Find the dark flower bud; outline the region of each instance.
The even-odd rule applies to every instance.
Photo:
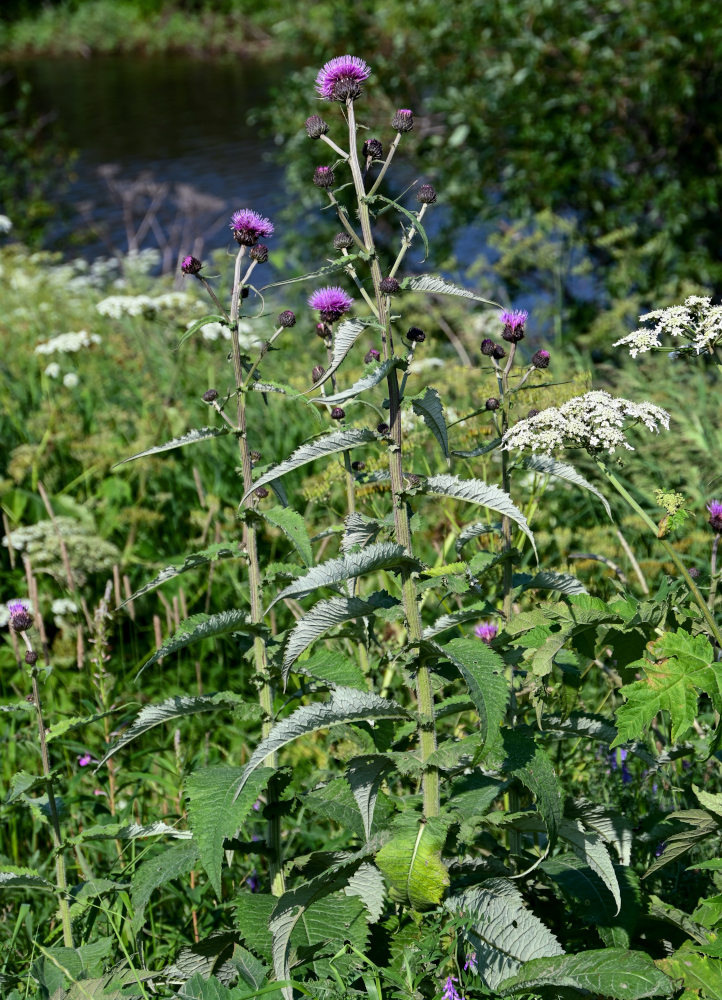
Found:
[[[332,407],[330,414],[331,419],[336,420],[341,420],[345,418],[345,410],[341,407]]]
[[[320,322],[316,324],[316,334],[321,338],[326,338],[329,332],[328,328],[324,322]]]
[[[539,414],[539,410],[535,408],[531,408],[528,412],[526,416],[527,419],[534,417]]]
[[[328,132],[329,128],[328,124],[318,115],[312,115],[306,120],[305,125],[306,131],[308,136],[313,139],[317,139]]]
[[[425,341],[426,337],[425,333],[419,328],[415,327],[411,327],[407,332],[407,339],[412,342],[421,343]]]
[[[320,188],[329,189],[333,187],[335,182],[335,178],[332,169],[327,166],[320,166],[315,169],[313,177],[313,183]]]
[[[353,243],[353,240],[349,234],[345,232],[340,232],[334,237],[333,244],[334,248],[338,250],[349,248]]]
[[[267,262],[269,253],[267,245],[257,244],[250,250],[250,258],[258,263],[263,263]]]
[[[296,322],[295,314],[290,310],[283,310],[278,316],[277,320],[280,327],[289,328],[294,326]]]
[[[317,365],[312,370],[312,379],[314,383],[318,382],[326,372],[323,366]]]
[[[418,487],[422,481],[421,477],[415,474],[406,474],[404,477],[409,486],[413,488]]]
[[[25,663],[31,666],[34,666],[38,659],[38,654],[33,650],[27,650],[25,654]]]
[[[503,348],[499,345],[493,345],[493,348],[491,356],[498,361],[506,357],[506,353]]]
[[[340,102],[344,102],[348,100],[356,100],[360,95],[362,91],[361,84],[359,81],[347,77],[338,80],[333,84],[331,92],[332,99]]]
[[[493,341],[488,338],[481,341],[481,354],[488,356],[493,356],[495,346]]]
[[[351,463],[351,467],[353,471],[363,471],[366,466],[366,462],[360,461],[355,461]]]
[[[202,396],[203,401],[210,404],[214,402],[219,396],[218,391],[212,388],[204,392]]]
[[[495,397],[491,397],[486,400],[485,405],[485,409],[488,411],[494,411],[498,409],[500,405],[500,400]]]
[[[270,491],[266,487],[260,486],[255,491],[255,496],[261,499],[268,497]]]
[[[382,422],[377,425],[377,432],[382,435],[388,435],[390,431],[390,426],[386,423]]]
[[[260,451],[256,450],[250,450],[249,456],[252,462],[255,463],[259,462],[262,456]]]
[[[33,626],[33,618],[21,601],[11,603],[8,607],[10,614],[10,624],[14,631],[19,632],[26,632]]]
[[[696,567],[690,567],[688,571],[690,576],[695,579],[699,577],[700,575],[700,570]]]
[[[244,285],[241,290],[241,299],[245,299],[248,298],[250,291],[249,287]]]
[[[397,279],[393,277],[386,277],[381,280],[379,287],[384,294],[391,295],[398,293],[401,287]]]
[[[417,191],[417,200],[423,204],[432,204],[436,202],[437,196],[435,189],[431,184],[422,184]]]
[[[362,155],[374,159],[383,159],[383,147],[381,142],[378,139],[372,138],[365,141],[362,148]]]
[[[407,132],[413,129],[414,124],[412,111],[408,109],[399,109],[396,112],[392,120],[392,127],[399,132]]]
[[[532,356],[531,363],[536,369],[546,369],[550,363],[550,353],[545,350],[539,350]]]
[[[183,258],[181,265],[181,269],[184,274],[191,275],[196,275],[201,269],[203,265],[199,259],[191,255],[188,255]]]
[[[367,364],[371,363],[380,359],[380,353],[377,349],[371,348],[364,357],[364,362]]]
[[[707,506],[707,509],[710,515],[708,522],[711,528],[718,533],[722,533],[722,503],[715,500],[710,502]]]

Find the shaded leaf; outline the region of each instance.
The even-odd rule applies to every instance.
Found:
[[[354,398],[364,391],[377,385],[386,379],[390,371],[396,368],[405,370],[407,363],[403,358],[393,357],[383,362],[378,366],[367,372],[350,387],[330,395],[314,397],[313,402],[319,402],[337,405]]]
[[[230,548],[227,543],[215,543],[202,550],[186,555],[182,563],[169,565],[159,572],[155,578],[144,585],[118,606],[123,607],[143,595],[155,589],[174,577],[194,569],[211,564],[218,560],[229,558],[240,558],[240,553]]]
[[[366,327],[366,323],[357,319],[350,320],[346,319],[338,326],[334,333],[331,363],[319,380],[312,386],[310,391],[314,391],[327,381],[338,369],[360,335]],[[344,265],[348,258],[342,258]]]
[[[154,890],[171,880],[182,875],[186,875],[197,862],[199,857],[198,845],[192,840],[177,842],[162,853],[144,861],[134,873],[131,882],[131,896],[134,912],[132,922],[133,928],[137,933],[142,925],[146,906]]]
[[[579,858],[573,855],[560,855],[542,862],[541,868],[559,890],[567,903],[571,905],[575,918],[596,929],[606,946],[628,948],[640,914],[642,910],[639,879],[635,872],[625,866],[615,866],[622,897],[622,906],[618,915],[611,896],[598,876]]]
[[[459,535],[455,544],[458,553],[466,543],[483,534],[494,532],[502,532],[502,522],[488,523],[476,522],[464,528]]]
[[[374,541],[381,529],[381,525],[377,521],[357,512],[353,512],[347,515],[343,522],[345,528],[341,543],[341,552],[348,553],[357,546],[361,548]]]
[[[311,566],[313,562],[313,557],[310,540],[304,518],[297,512],[288,507],[275,507],[268,510],[258,510],[259,515],[273,525],[281,529],[291,542],[306,566]]]
[[[563,823],[564,797],[562,786],[544,749],[536,745],[533,739],[516,730],[505,730],[503,734],[504,747],[506,758],[503,767],[504,773],[510,773],[519,779],[534,795],[538,811],[544,823],[549,841],[547,850],[551,850],[555,844]]]
[[[482,615],[497,612],[492,606],[485,602],[460,611],[442,615],[431,625],[424,628],[423,639],[431,639],[445,631],[470,621],[476,620]]]
[[[441,645],[433,644],[442,654],[459,672],[466,682],[469,694],[479,714],[481,738],[484,744],[497,742],[499,738],[499,729],[504,718],[509,695],[509,685],[505,676],[505,665],[500,655],[478,639],[458,638]]]
[[[388,771],[392,768],[392,764],[388,757],[380,754],[354,757],[348,762],[345,775],[352,792],[361,815],[366,839],[370,837],[375,807],[379,789],[382,781]]]
[[[7,865],[3,865],[0,869],[0,889],[21,889],[34,888],[55,891],[55,886],[48,880],[32,869]]]
[[[563,819],[559,826],[559,836],[568,842],[578,857],[583,861],[598,875],[615,900],[617,914],[621,907],[621,894],[614,865],[600,835],[586,830],[578,820]]]
[[[438,391],[434,388],[428,386],[423,395],[412,398],[411,402],[414,413],[421,416],[439,444],[445,457],[449,459],[448,434],[442,404]]]
[[[565,595],[587,594],[588,592],[580,580],[572,574],[558,573],[551,571],[541,571],[533,576],[526,574],[514,574],[512,582],[513,587],[520,587],[522,591],[537,589],[555,591]]]
[[[501,983],[499,989],[502,995],[522,992],[533,993],[547,986],[572,988],[599,996],[615,998],[619,1000],[635,1000],[655,996],[671,996],[674,991],[672,981],[657,968],[652,958],[645,953],[615,948],[585,951],[579,954],[537,959],[526,963],[516,976]]]
[[[499,447],[502,441],[501,437],[494,439],[487,444],[478,446],[476,448],[469,450],[453,450],[452,454],[459,457],[466,458],[472,458],[479,457],[492,451]]]

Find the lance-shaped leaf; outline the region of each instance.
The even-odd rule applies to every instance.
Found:
[[[502,770],[517,777],[534,795],[539,813],[544,823],[548,838],[548,851],[553,848],[561,829],[564,804],[564,795],[560,782],[544,749],[536,745],[533,738],[518,730],[506,729],[503,734],[504,747],[506,756]]]
[[[154,890],[174,878],[187,874],[198,861],[199,853],[198,845],[192,840],[179,842],[167,848],[160,854],[145,861],[134,873],[131,883],[131,896],[134,912],[132,923],[134,930],[138,931],[142,925],[145,908]]]
[[[656,996],[671,996],[674,992],[674,983],[655,964],[653,959],[646,953],[617,948],[584,951],[579,954],[537,959],[526,963],[516,975],[500,984],[498,990],[502,997],[516,993],[533,994],[546,993],[545,988],[553,987],[557,991],[567,988],[598,997],[608,997],[617,1000],[636,1000]]]
[[[165,443],[135,454],[117,463],[113,468],[146,456],[161,453],[215,438],[227,435],[232,432],[229,427],[223,427],[217,428],[206,427],[195,429],[180,437],[171,440]]]
[[[167,656],[207,638],[215,637],[234,632],[251,634],[258,629],[250,624],[248,611],[244,609],[233,609],[211,615],[200,613],[181,621],[179,628],[150,658],[143,663],[136,677],[140,676],[146,668]]]
[[[288,507],[275,507],[268,510],[259,510],[258,514],[271,524],[281,529],[291,542],[306,566],[311,566],[313,562],[313,556],[310,542],[304,518],[297,512]]]
[[[456,548],[458,553],[464,545],[470,541],[484,534],[495,532],[502,532],[502,522],[488,523],[478,522],[470,525],[463,529],[456,542]]]
[[[346,895],[359,897],[367,909],[371,924],[376,922],[382,917],[386,891],[385,882],[379,870],[373,864],[364,862],[349,879],[345,891]]]
[[[144,585],[119,605],[122,607],[162,585],[169,580],[181,574],[213,563],[218,560],[230,558],[239,558],[241,553],[230,548],[227,543],[215,543],[200,551],[186,555],[182,563],[170,565],[161,570],[155,578]]]
[[[598,876],[576,856],[569,854],[548,859],[541,864],[541,869],[551,880],[556,890],[575,914],[584,924],[595,928],[606,946],[628,948],[642,909],[639,878],[632,869],[621,866],[615,866],[622,894],[622,907],[619,915],[615,911],[614,902]]]
[[[369,256],[367,253],[360,253],[348,254],[314,271],[305,273],[301,275],[275,282],[263,286],[259,289],[260,293],[269,289],[305,281],[327,275],[334,272],[347,269],[348,265],[360,260],[368,260]]]
[[[132,724],[108,750],[98,765],[98,768],[119,750],[155,726],[171,720],[204,712],[230,708],[239,719],[259,720],[263,713],[258,705],[245,703],[241,695],[231,692],[222,692],[217,694],[193,696],[175,696],[155,705],[149,705],[142,709]]]
[[[621,893],[614,866],[608,851],[600,835],[586,830],[578,820],[563,819],[559,826],[559,836],[570,844],[576,855],[590,867],[600,878],[613,896],[617,914],[621,907]]]
[[[221,323],[228,326],[228,318],[220,314],[208,314],[193,322],[183,334],[178,341],[178,349],[199,330],[205,325],[213,323]]]
[[[586,799],[582,798],[567,804],[566,812],[569,818],[581,820],[586,828],[600,835],[604,841],[614,847],[623,865],[627,866],[631,864],[631,853],[633,841],[633,830],[631,821],[628,817],[602,805],[596,805]]]
[[[463,480],[451,475],[441,475],[427,478],[422,486],[423,492],[447,496],[482,506],[508,517],[515,523],[529,539],[536,555],[534,538],[524,516],[514,504],[508,494],[495,485],[485,483],[480,480]]]
[[[356,319],[343,321],[334,333],[331,364],[320,378],[308,391],[313,392],[328,380],[338,369],[362,332],[366,327],[366,323]]]
[[[514,574],[512,581],[513,587],[520,587],[522,591],[537,589],[555,591],[565,595],[587,594],[588,592],[580,580],[575,576],[571,574],[558,573],[551,571],[542,571],[532,576],[528,574]]]
[[[188,799],[189,824],[198,847],[200,858],[218,898],[221,899],[221,871],[224,839],[233,837],[250,812],[259,795],[274,772],[271,768],[262,768],[255,772],[239,796],[235,796],[236,789],[242,774],[242,767],[214,766],[196,770],[186,779],[185,792]]]
[[[415,815],[401,815],[394,825],[392,839],[387,842],[376,855],[376,864],[388,881],[394,899],[419,911],[426,910],[438,904],[450,882],[448,872],[441,855],[450,819],[437,817],[422,818]]]
[[[406,549],[396,543],[387,542],[370,545],[359,552],[352,552],[317,565],[278,593],[269,606],[268,611],[279,601],[289,597],[299,598],[307,595],[320,587],[331,587],[346,580],[377,570],[421,569],[421,564],[410,556]]]
[[[393,766],[388,756],[372,754],[352,758],[348,763],[345,775],[360,811],[367,840],[370,836],[374,813],[380,785],[385,776]]]
[[[590,492],[599,499],[610,519],[612,518],[611,509],[604,495],[592,484],[588,481],[572,466],[545,455],[533,455],[523,459],[521,465],[528,470],[562,479]]]
[[[80,833],[68,839],[70,845],[82,844],[89,841],[118,840],[129,841],[164,836],[173,839],[191,839],[191,831],[178,829],[163,822],[157,822],[147,825],[115,823],[93,826],[85,829]]]
[[[484,643],[476,639],[458,638],[441,645],[433,644],[442,654],[459,672],[465,680],[469,694],[479,714],[481,738],[484,744],[497,741],[499,737],[499,730],[504,717],[509,696],[509,685],[505,676],[505,665],[499,654]]]
[[[499,437],[494,439],[488,443],[469,450],[454,450],[452,453],[456,456],[466,458],[472,458],[479,457],[492,451],[499,447],[503,439]]]
[[[273,467],[253,483],[253,487],[244,494],[243,501],[254,492],[257,488],[280,478],[289,472],[316,460],[366,444],[376,440],[374,433],[366,428],[349,428],[336,431],[302,445],[285,460]]]
[[[564,719],[560,716],[546,715],[542,716],[542,730],[570,736],[580,736],[607,744],[612,744],[617,735],[616,727],[606,718],[592,714],[578,713],[572,713]],[[659,763],[643,744],[636,742],[626,744],[627,751],[637,756],[651,769],[656,769]]]
[[[486,299],[467,289],[449,282],[439,276],[429,275],[422,275],[404,279],[401,286],[405,289],[433,294],[443,294],[466,298],[498,308],[502,308],[499,304],[493,301]]]
[[[0,868],[0,890],[7,889],[42,889],[54,892],[55,886],[33,869],[5,865]]]
[[[330,699],[326,702],[304,705],[274,727],[267,737],[258,744],[245,767],[235,794],[240,794],[246,782],[267,756],[301,736],[337,724],[383,718],[397,718],[408,717],[408,713],[394,702],[370,693],[351,688],[337,687],[332,693]]]
[[[394,357],[383,362],[377,367],[366,373],[348,389],[342,390],[331,395],[315,397],[312,401],[336,405],[356,397],[362,392],[375,386],[386,379],[390,371],[395,368],[405,369],[407,363],[404,358]]]
[[[489,989],[496,990],[500,983],[518,971],[524,962],[537,958],[563,955],[563,950],[553,933],[525,906],[521,895],[512,881],[501,878],[485,880],[483,886],[470,889],[447,900],[446,907],[463,918],[465,927],[464,934],[469,946],[467,950],[476,952],[476,963],[480,977]]]
[[[454,612],[440,616],[432,625],[426,627],[423,632],[423,639],[431,639],[440,634],[467,622],[476,620],[483,614],[497,613],[495,609],[490,605],[484,602],[458,612]]]
[[[289,636],[285,648],[282,672],[285,686],[291,667],[301,654],[316,640],[330,629],[347,621],[361,617],[372,616],[378,608],[389,608],[400,603],[384,591],[371,594],[368,598],[350,597],[341,597],[319,602],[302,618],[296,624]]]
[[[418,232],[422,240],[424,247],[424,260],[428,257],[429,249],[428,238],[424,228],[419,219],[418,214],[411,212],[405,208],[398,202],[379,194],[367,199],[370,204],[376,201],[381,201],[392,207],[398,212],[407,218],[410,225],[409,232],[414,231]],[[408,287],[406,280],[402,282],[402,287]]]
[[[439,444],[445,457],[449,459],[448,434],[441,401],[438,391],[434,388],[428,387],[422,395],[412,398],[411,402],[414,413],[422,417],[426,425],[434,436]]]
[[[348,553],[357,546],[361,548],[374,541],[381,529],[379,522],[357,512],[351,512],[344,520],[344,532],[341,543],[341,549],[344,553]]]

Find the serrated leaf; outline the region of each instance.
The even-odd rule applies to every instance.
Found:
[[[302,445],[285,460],[276,465],[254,482],[252,487],[243,495],[242,502],[246,500],[257,488],[280,478],[289,472],[316,460],[366,444],[376,441],[376,435],[370,430],[363,428],[348,428],[339,430],[315,439]]]
[[[357,512],[351,512],[344,520],[344,532],[341,543],[342,552],[347,553],[356,547],[362,548],[374,541],[381,529],[381,525],[377,521]]]
[[[133,455],[115,464],[113,469],[140,458],[165,452],[211,439],[228,435],[232,430],[228,427],[213,428],[209,427],[195,429],[182,436]]]
[[[179,564],[173,564],[166,567],[152,580],[145,584],[118,606],[123,607],[143,595],[155,589],[171,579],[181,574],[200,567],[208,565],[220,559],[233,558],[240,558],[240,553],[229,548],[228,543],[216,543],[200,551],[186,555],[183,562]]]
[[[426,627],[423,632],[423,639],[431,639],[440,634],[467,622],[476,620],[484,614],[496,613],[495,609],[488,603],[484,602],[463,610],[440,616],[433,624]]]
[[[438,276],[430,275],[422,275],[404,279],[402,287],[409,290],[434,294],[443,294],[466,298],[499,308],[499,304],[479,296],[475,293],[463,287],[453,284]]]
[[[179,980],[184,981],[184,989],[189,990],[189,979],[191,983],[197,977],[202,977],[202,981],[209,980],[219,986],[218,981],[211,978],[214,974],[217,975],[224,964],[234,954],[234,934],[227,932],[220,932],[199,941],[188,947],[182,948],[173,963],[164,970],[164,979],[172,981]],[[199,994],[191,993],[191,996]]]
[[[199,972],[190,977],[183,985],[177,995],[178,1000],[242,1000],[243,995],[247,993],[247,989],[231,989],[212,976],[208,978]]]
[[[504,748],[506,756],[503,767],[504,772],[514,775],[531,791],[535,798],[538,811],[544,823],[548,837],[548,851],[553,848],[563,825],[564,795],[561,784],[545,751],[521,731],[506,729],[503,734]]]
[[[702,996],[705,1000],[722,1000],[722,960],[698,953],[692,942],[686,942],[671,956],[658,960],[659,967],[673,979],[681,982],[685,988],[682,998],[689,1000]]]
[[[237,971],[242,981],[254,990],[259,990],[268,977],[269,971],[268,967],[249,951],[236,943],[233,954],[228,964]]]
[[[480,480],[463,480],[451,475],[440,475],[427,478],[423,483],[423,492],[447,496],[482,506],[508,517],[516,524],[529,539],[536,556],[536,549],[533,535],[524,516],[514,504],[508,494],[495,485],[485,483]]]
[[[592,484],[585,479],[573,466],[559,461],[547,455],[533,455],[523,459],[520,464],[528,470],[562,479],[590,492],[600,500],[608,516],[612,519],[611,509],[604,495]]]
[[[354,757],[348,762],[345,776],[351,789],[362,818],[363,826],[367,841],[370,836],[377,797],[380,786],[387,772],[392,768],[392,764],[387,756],[374,754]]]
[[[243,609],[232,609],[211,615],[200,613],[181,621],[178,630],[143,663],[138,672],[136,679],[150,666],[167,656],[207,638],[217,637],[233,632],[251,634],[254,628],[250,623],[248,611]]]
[[[135,931],[139,931],[143,921],[145,908],[154,890],[174,878],[187,874],[197,862],[199,857],[198,845],[192,840],[177,842],[162,853],[143,862],[133,875],[131,883],[131,898],[134,910],[132,925]]]
[[[273,769],[261,768],[253,774],[239,796],[235,795],[237,785],[243,772],[241,767],[214,766],[195,770],[185,781],[185,793],[188,799],[188,818],[194,839],[198,846],[200,860],[220,901],[222,897],[221,880],[221,869],[224,852],[223,845],[224,839],[233,837],[250,812],[259,795],[273,774]]]
[[[512,881],[501,878],[485,880],[483,886],[470,889],[447,900],[447,908],[463,917],[465,922],[464,936],[469,944],[468,951],[476,951],[476,962],[480,977],[489,989],[496,990],[500,983],[518,971],[524,962],[538,958],[563,955],[563,950],[553,933],[524,905],[523,898]]]
[[[322,786],[306,793],[303,798],[304,808],[315,814],[328,818],[350,834],[364,840],[364,831],[362,821],[348,783],[343,777],[335,777]]]
[[[421,912],[438,904],[450,882],[448,872],[441,855],[449,822],[448,818],[435,817],[421,818],[416,815],[401,815],[394,824],[392,839],[387,842],[376,855],[376,864],[389,883],[393,899]]]
[[[323,682],[331,687],[344,687],[355,688],[362,691],[368,691],[368,685],[364,674],[357,664],[351,660],[339,654],[337,650],[325,649],[317,649],[306,659],[296,664],[296,670],[304,672],[310,676]]]
[[[662,853],[644,874],[645,879],[701,842],[719,833],[720,825],[711,814],[705,811],[696,809],[670,813],[666,816],[666,820],[676,820],[685,824],[688,828],[672,835],[666,839],[664,849]]]
[[[466,682],[469,695],[477,710],[480,722],[480,735],[484,744],[497,742],[499,738],[499,730],[504,717],[509,696],[509,685],[505,676],[505,665],[500,655],[486,644],[477,639],[458,638],[443,644],[433,644],[459,672]]]
[[[55,892],[55,886],[33,869],[6,865],[0,867],[0,889],[25,889],[30,888],[43,889]]]
[[[269,926],[271,914],[278,900],[269,893],[244,893],[235,899],[235,924],[245,944],[264,959],[271,960],[272,948],[272,940]]]
[[[357,319],[343,321],[334,332],[331,363],[319,380],[308,391],[313,392],[328,380],[338,369],[362,332],[366,327],[366,323]],[[342,258],[345,262],[348,258]]]
[[[90,841],[117,840],[128,841],[160,836],[165,836],[175,839],[191,839],[191,832],[187,830],[180,830],[161,821],[148,825],[113,823],[93,826],[85,829],[80,833],[70,838],[67,844],[78,845]]]
[[[600,878],[614,898],[618,913],[621,907],[621,894],[613,862],[600,835],[586,830],[578,820],[564,819],[559,825],[559,836],[570,844],[575,854],[591,868]]]
[[[352,597],[341,597],[319,602],[296,623],[286,642],[282,671],[283,681],[285,686],[291,668],[300,655],[315,641],[332,628],[345,622],[361,617],[372,616],[377,609],[391,607],[400,603],[385,592],[381,591],[373,594],[366,598]]]
[[[367,372],[350,387],[330,395],[314,397],[313,402],[338,405],[354,398],[366,390],[372,388],[386,379],[390,371],[394,369],[406,369],[407,363],[404,358],[394,357],[383,362],[377,367]]]
[[[617,735],[616,727],[605,717],[591,714],[573,712],[566,719],[560,716],[542,715],[542,730],[551,731],[567,736],[579,736],[599,741],[609,745],[613,742]],[[651,769],[656,769],[658,762],[642,743],[634,742],[625,745],[628,752],[638,757]]]
[[[582,798],[574,800],[567,808],[567,814],[572,818],[581,819],[586,827],[592,831],[598,833],[604,840],[615,848],[622,864],[626,866],[631,863],[631,853],[633,841],[633,831],[631,822],[626,816]]]
[[[463,529],[459,535],[455,544],[457,552],[460,552],[461,548],[467,543],[483,534],[494,532],[502,532],[502,522],[490,523],[478,522],[470,525]]]
[[[258,705],[246,703],[240,695],[232,692],[221,692],[213,695],[185,696],[175,696],[155,705],[150,705],[143,708],[131,725],[108,750],[97,766],[100,767],[119,750],[155,726],[173,719],[220,709],[231,709],[239,718],[256,720],[261,718],[263,712]]]
[[[412,229],[417,231],[421,237],[424,247],[424,260],[428,257],[429,251],[429,247],[428,238],[424,228],[419,219],[418,215],[411,212],[405,208],[398,202],[381,195],[377,194],[367,200],[371,202],[378,200],[394,207],[398,212],[406,217]],[[407,284],[408,278],[401,282],[403,288],[411,287]]]
[[[346,269],[348,265],[360,260],[368,260],[369,255],[366,253],[355,253],[353,254],[348,254],[314,271],[305,273],[301,275],[275,282],[263,286],[258,290],[261,292],[274,288],[313,279]]]
[[[459,457],[466,458],[472,458],[479,457],[492,451],[499,447],[503,439],[499,437],[494,439],[486,444],[478,446],[476,448],[469,450],[453,450],[452,454]]]
[[[266,738],[256,747],[244,769],[236,794],[240,793],[253,772],[267,756],[301,736],[340,723],[386,718],[397,718],[408,717],[408,713],[395,703],[376,695],[351,688],[337,687],[331,694],[330,699],[326,702],[304,705],[274,727]]]
[[[379,870],[373,865],[369,863],[363,863],[349,879],[344,891],[347,895],[360,897],[368,912],[371,924],[377,922],[383,914],[384,902],[386,893],[384,880]]]
[[[588,592],[580,580],[572,574],[558,573],[551,571],[542,571],[532,576],[528,574],[514,574],[512,581],[513,587],[520,587],[522,591],[537,589],[555,591],[565,595],[587,594]]]
[[[371,544],[359,552],[352,552],[317,565],[280,592],[269,605],[267,612],[279,601],[289,597],[299,598],[306,596],[318,588],[333,586],[346,580],[380,569],[399,570],[403,567],[410,569],[421,569],[421,564],[408,554],[407,550],[400,545],[390,542]]]
[[[526,963],[516,976],[499,984],[499,990],[502,995],[517,993],[535,993],[545,987],[571,988],[598,996],[614,998],[618,1000],[635,1000],[655,996],[671,996],[674,991],[672,981],[659,970],[650,956],[645,953],[616,948],[585,951],[579,954],[537,959]]]
[[[304,518],[297,512],[288,507],[275,507],[268,510],[258,510],[259,515],[273,525],[281,529],[291,542],[306,566],[311,566],[313,562],[313,556],[310,540]]]
[[[445,457],[449,459],[448,434],[442,404],[438,391],[434,388],[428,386],[423,395],[412,398],[411,402],[414,413],[421,416],[439,444]]]
[[[639,878],[631,869],[623,866],[615,866],[622,896],[622,905],[620,913],[616,914],[612,898],[597,875],[579,858],[573,855],[560,855],[542,862],[541,868],[559,890],[577,919],[587,925],[595,928],[606,946],[628,948],[639,916],[642,911]]]

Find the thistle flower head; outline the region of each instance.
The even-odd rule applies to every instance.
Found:
[[[392,127],[396,129],[399,132],[407,132],[412,130],[414,125],[413,116],[413,112],[409,109],[398,109],[395,114],[392,120]]]
[[[364,362],[367,364],[380,360],[380,353],[376,348],[371,348],[364,357]]]
[[[203,393],[202,397],[203,401],[210,404],[219,398],[219,394],[217,390],[213,388],[210,388]]]
[[[234,239],[242,246],[254,246],[262,238],[271,236],[275,229],[269,219],[250,209],[240,209],[232,214],[230,226]]]
[[[424,331],[417,327],[410,327],[407,333],[407,339],[413,343],[421,343],[425,341],[426,337]]]
[[[498,633],[498,624],[491,622],[481,622],[475,627],[474,632],[485,644],[490,644],[497,635]]]
[[[506,341],[514,343],[520,341],[524,335],[524,326],[528,318],[528,312],[525,310],[504,310],[500,317],[503,328],[502,336]]]
[[[181,265],[181,271],[187,275],[196,275],[202,268],[202,262],[197,258],[191,255],[188,255],[183,258]]]
[[[340,232],[334,237],[333,244],[334,248],[338,250],[349,248],[352,245],[353,241],[352,237],[346,232]]]
[[[339,286],[330,286],[315,290],[308,299],[308,305],[313,309],[319,311],[321,320],[325,323],[331,323],[336,321],[350,309],[353,299]]]
[[[330,414],[331,419],[336,420],[341,420],[345,418],[345,410],[341,407],[332,407]]]
[[[19,600],[13,600],[8,603],[7,607],[10,617],[10,624],[14,631],[19,632],[25,632],[30,629],[33,623],[32,615],[28,611],[24,603]]]
[[[380,140],[374,138],[370,138],[363,143],[362,152],[363,156],[378,160],[383,159],[383,146]]]
[[[290,310],[285,310],[278,314],[277,320],[280,327],[289,328],[294,326],[296,322],[295,314]]]
[[[250,250],[250,258],[258,263],[263,263],[267,262],[269,253],[268,247],[264,244],[259,243]]]
[[[482,340],[480,349],[482,354],[489,357],[493,356],[495,346],[493,341],[489,337]]]
[[[335,177],[332,169],[327,166],[319,166],[314,169],[313,181],[314,185],[324,189],[329,189],[333,187],[335,183]]]
[[[436,202],[437,198],[436,190],[432,185],[427,183],[420,186],[417,192],[417,200],[422,204],[432,204]]]
[[[714,500],[707,505],[707,509],[710,515],[708,522],[715,532],[722,533],[722,503]]]
[[[318,73],[315,86],[317,92],[322,99],[342,101],[349,99],[354,100],[361,94],[361,84],[370,77],[371,70],[363,60],[355,56],[345,55],[333,59],[326,63]]]
[[[379,285],[380,290],[385,294],[390,295],[398,293],[401,288],[400,284],[396,278],[388,276],[382,279]]]
[[[550,353],[545,350],[538,350],[533,356],[531,362],[534,367],[538,369],[544,369],[548,368],[550,361]]]
[[[307,134],[310,138],[316,139],[327,133],[329,129],[328,125],[319,115],[312,115],[305,121],[305,127]]]

